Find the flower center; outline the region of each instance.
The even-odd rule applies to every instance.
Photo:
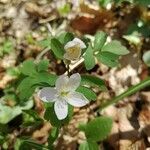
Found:
[[[64,91],[59,94],[63,97],[67,96],[69,92],[66,92]]]
[[[79,45],[75,45],[75,46],[69,48],[65,51],[68,53],[69,57],[73,58],[77,58],[80,57],[81,53],[81,49]]]

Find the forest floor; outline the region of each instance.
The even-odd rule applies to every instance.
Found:
[[[98,95],[97,101],[92,102],[92,105],[74,110],[74,116],[71,122],[62,129],[58,139],[55,143],[57,150],[76,150],[85,137],[81,131],[80,133],[77,129],[78,124],[82,122],[86,123],[95,116],[104,115],[113,117],[113,127],[110,136],[101,144],[101,148],[105,150],[150,150],[150,88],[146,88],[112,106],[110,106],[100,112],[99,109],[103,100],[110,99],[120,94],[126,90],[131,86],[136,84],[145,79],[150,75],[150,69],[143,63],[142,58],[143,53],[150,50],[150,34],[147,36],[143,34],[137,38],[139,38],[140,42],[136,43],[125,39],[124,36],[133,24],[142,18],[144,20],[150,21],[150,11],[146,8],[141,6],[125,4],[118,6],[113,5],[107,8],[109,9],[100,8],[96,2],[89,3],[88,1],[79,5],[78,5],[77,1],[70,1],[72,9],[70,10],[60,8],[64,1],[58,1],[50,2],[47,0],[34,0],[30,1],[20,0],[0,0],[0,80],[0,86],[1,94],[14,78],[9,72],[9,68],[14,68],[27,59],[32,58],[36,58],[44,48],[38,42],[52,35],[56,35],[61,32],[66,31],[72,32],[80,37],[87,34],[92,37],[97,31],[102,30],[108,34],[110,39],[118,39],[130,50],[129,54],[120,59],[120,66],[116,68],[111,68],[99,63],[91,70],[88,73],[98,76],[104,79],[109,90],[107,91],[96,91]],[[41,144],[46,143],[49,131],[51,130],[51,126],[47,121],[44,124],[30,133],[31,137]],[[59,75],[65,72],[65,67],[63,63],[55,60],[51,53],[49,51],[42,57],[50,59],[51,65],[48,70]],[[11,146],[7,149],[12,149],[15,138],[23,132],[14,122],[15,125],[14,130],[9,134],[14,138],[10,138]],[[35,94],[34,98],[35,102],[35,109],[42,118],[43,115],[44,107]],[[82,63],[77,65],[73,72],[78,72],[82,74],[87,73],[84,66]],[[4,51],[2,47],[10,40],[13,46],[8,51]],[[150,30],[145,29],[145,33]]]

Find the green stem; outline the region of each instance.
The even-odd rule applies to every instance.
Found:
[[[53,144],[58,137],[59,135],[60,128],[58,127],[53,127],[50,134],[48,138],[48,148],[51,150],[53,149]]]
[[[34,148],[46,150],[49,150],[47,147],[41,144],[39,144],[31,140],[28,140],[22,139],[22,143],[24,143],[33,147]]]
[[[123,93],[110,100],[106,102],[101,105],[100,110],[104,109],[104,108],[114,104],[118,102],[124,98],[131,95],[144,88],[150,86],[150,78],[148,78],[138,84],[131,87]]]
[[[35,61],[38,62],[42,59],[43,55],[49,51],[51,49],[48,48],[46,48],[38,54]]]

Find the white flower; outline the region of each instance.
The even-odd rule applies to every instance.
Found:
[[[64,47],[64,48],[66,52],[64,55],[64,58],[70,60],[74,60],[79,59],[79,58],[81,54],[82,49],[86,48],[86,47],[85,43],[78,38],[74,38],[73,40],[67,43]]]
[[[75,91],[79,86],[80,84],[81,79],[80,74],[76,73],[76,74],[71,75],[69,79],[69,77],[65,75],[61,75],[57,80],[55,86],[55,88],[47,87],[44,88],[39,91],[38,95],[41,100],[45,102],[54,102],[54,110],[58,119],[61,120],[67,117],[68,111],[68,103],[73,106],[77,107],[81,107],[86,105],[89,102],[84,95],[80,93]]]

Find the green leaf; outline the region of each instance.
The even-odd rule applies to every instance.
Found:
[[[82,81],[81,79],[81,85],[97,86],[98,87],[102,90],[106,90],[107,89],[105,85],[105,82],[101,79],[95,76],[89,75],[82,75],[81,77]]]
[[[50,74],[46,72],[40,72],[42,73],[37,73],[36,76],[31,77],[27,77],[23,79],[22,79],[17,88],[18,94],[19,94],[19,98],[22,100],[26,100],[25,101],[29,99],[30,98],[37,87],[46,86],[54,86],[56,81],[57,77],[56,75]]]
[[[22,111],[24,112],[30,116],[31,116],[36,120],[42,120],[39,115],[36,111],[29,109],[31,110],[26,110]]]
[[[63,59],[64,52],[64,48],[62,44],[55,38],[52,38],[51,41],[51,48],[56,57],[60,58],[58,59]]]
[[[118,59],[118,55],[112,54],[114,53],[106,52],[101,52],[97,54],[96,57],[100,63],[102,63],[110,67],[115,67],[119,64]]]
[[[13,43],[10,41],[8,40],[4,42],[3,48],[3,52],[6,53],[10,53],[13,49]]]
[[[55,141],[57,138],[59,134],[59,128],[55,127],[53,127],[50,134],[48,138],[48,147],[54,147],[52,146]]]
[[[94,119],[87,124],[85,134],[89,142],[90,141],[95,141],[95,142],[104,140],[109,134],[111,130],[112,126],[112,119],[108,117],[99,117],[95,119]]]
[[[35,40],[32,35],[31,33],[30,33],[26,35],[25,39],[26,39],[28,44],[32,44],[32,45],[36,44]]]
[[[143,60],[146,65],[150,67],[150,50],[146,52],[145,52],[143,56]]]
[[[22,143],[20,139],[16,139],[14,146],[14,150],[20,150],[20,147]]]
[[[54,86],[57,78],[57,76],[53,74],[49,74],[48,72],[40,72],[42,73],[38,73],[34,79],[33,82],[34,86],[35,84],[38,85],[42,85],[40,84],[45,83],[49,85],[50,86]]]
[[[5,136],[1,135],[0,136],[0,145],[4,145],[2,144],[6,141]]]
[[[37,68],[38,72],[47,71],[49,63],[49,62],[46,58],[45,60],[41,60],[38,65]]]
[[[103,46],[101,51],[104,52],[108,52],[118,55],[125,55],[129,53],[129,52],[126,47],[125,47],[122,45],[121,44],[119,41],[113,40],[115,41],[112,41],[109,43]]]
[[[85,142],[80,144],[79,149],[80,150],[99,150],[99,146],[98,145],[96,142],[89,141],[85,141]]]
[[[40,46],[44,47],[42,48],[47,48],[51,49],[51,37],[47,37],[47,38],[43,40],[38,42]]]
[[[95,57],[93,51],[93,49],[90,44],[86,51],[84,57],[84,61],[86,69],[88,70],[92,69],[95,65],[96,61],[95,63]]]
[[[8,125],[4,124],[1,124],[0,122],[0,139],[1,139],[1,138],[5,139],[5,135],[7,135],[9,131],[9,129]],[[1,144],[1,140],[0,141],[0,145]]]
[[[21,114],[23,109],[30,109],[32,106],[33,108],[33,101],[31,105],[29,103],[31,103],[31,101],[28,101],[25,105],[25,106],[22,106],[22,107],[18,105],[13,107],[7,106],[0,103],[0,123],[2,124],[6,124],[16,117],[17,116]],[[30,105],[28,108],[26,107],[26,105]]]
[[[36,86],[34,86],[36,83],[37,82],[33,79],[35,78],[29,77],[25,78],[20,82],[20,83],[17,88],[18,94],[20,99],[23,100],[27,101],[32,95],[36,88]]]
[[[95,101],[97,97],[97,95],[90,89],[86,87],[80,86],[77,90],[77,92],[79,92],[83,94],[89,101],[94,100]]]
[[[140,5],[142,5],[146,7],[149,5],[150,5],[150,1],[148,0],[135,0],[135,2],[136,2]]]
[[[80,131],[81,131],[85,132],[86,130],[86,124],[84,123],[80,123],[78,127]]]
[[[135,1],[133,0],[115,0],[113,1],[117,4],[115,5],[120,5],[124,2],[133,3]]]
[[[82,55],[86,52],[87,48],[89,45],[90,43],[91,45],[91,41],[88,37],[84,36],[80,39],[84,42],[84,43],[86,46],[86,48],[82,49],[81,54]]]
[[[27,102],[21,103],[23,104],[19,106],[21,109],[23,111],[31,109],[33,107],[34,103],[32,99],[28,100]]]
[[[11,107],[4,105],[3,106],[0,102],[0,123],[2,124],[6,124],[10,121],[17,116],[21,114],[21,112],[22,112],[20,107],[16,106],[15,107]]]
[[[27,60],[23,62],[21,67],[20,68],[21,73],[28,76],[32,76],[36,74],[36,67],[33,60]]]
[[[20,72],[18,67],[12,67],[7,69],[7,73],[12,76],[17,77],[20,75]]]
[[[38,127],[43,124],[43,119],[40,118],[39,114],[35,111],[31,109],[29,110],[24,110],[23,113],[23,122],[21,126],[21,128],[24,128],[29,127],[33,129],[37,128]]]
[[[19,137],[16,141],[15,145],[14,146],[14,150],[25,150],[29,149],[30,150],[30,149],[43,150],[47,150],[49,149],[45,146],[41,144],[39,144],[30,139],[20,138],[19,140]]]
[[[59,7],[58,10],[59,14],[62,15],[66,15],[70,12],[71,8],[70,4],[68,3],[66,3],[66,4]]]
[[[68,32],[64,32],[60,34],[58,38],[60,42],[64,45],[68,42],[73,40],[74,39],[74,35],[72,33]]]
[[[101,31],[102,32],[97,32],[95,36],[94,45],[94,50],[96,51],[100,51],[102,47],[103,47],[105,43],[107,38],[107,34],[105,32]]]
[[[141,20],[137,20],[139,21],[135,22],[129,26],[127,32],[125,33],[129,35],[135,33],[141,35],[145,37],[149,37],[150,35],[150,28],[149,23],[145,22]]]
[[[0,57],[2,57],[4,55],[3,48],[4,47],[0,46]]]

